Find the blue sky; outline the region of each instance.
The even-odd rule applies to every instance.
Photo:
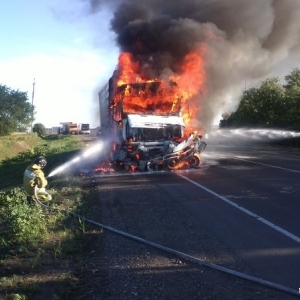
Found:
[[[28,98],[31,103],[34,78],[35,83],[33,103],[37,111],[35,123],[42,123],[47,127],[58,126],[60,122],[72,121],[80,123],[85,122],[90,123],[93,128],[99,125],[99,111],[97,93],[106,82],[115,68],[119,51],[114,42],[114,36],[109,29],[109,21],[112,15],[107,11],[103,11],[97,15],[92,16],[86,13],[86,8],[81,1],[58,0],[52,1],[42,0],[38,1],[30,0],[5,0],[0,2],[0,16],[1,20],[0,33],[1,37],[0,58],[0,84],[5,85],[13,89],[28,93]]]
[[[0,58],[0,83],[13,89],[28,93],[28,100],[32,101],[33,82],[35,78],[34,105],[37,113],[35,123],[41,123],[48,127],[56,127],[62,122],[90,123],[92,127],[99,126],[99,117],[98,92],[108,80],[116,66],[119,53],[114,40],[115,36],[109,29],[109,23],[112,16],[111,12],[104,9],[95,15],[88,14],[87,1],[73,0],[1,0],[0,5],[0,16],[1,20],[0,33],[1,37]],[[274,67],[272,73],[268,75],[283,78],[295,67],[299,67],[300,52],[298,48],[293,54],[286,53],[286,58]],[[215,124],[219,123],[220,116],[215,120]],[[251,83],[247,81],[248,89]]]

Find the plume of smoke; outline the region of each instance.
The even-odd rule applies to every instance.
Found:
[[[162,77],[172,74],[181,74],[180,63],[186,54],[192,51],[196,51],[204,58],[206,78],[206,90],[193,99],[201,108],[194,123],[204,127],[209,127],[217,116],[226,111],[235,111],[246,82],[250,82],[267,76],[275,65],[287,57],[295,49],[299,49],[300,41],[300,1],[292,0],[191,0],[145,0],[138,2],[134,0],[90,0],[92,10],[96,11],[107,4],[114,12],[110,26],[117,36],[117,42],[121,51],[131,52],[135,58],[143,64],[143,72],[150,77]]]

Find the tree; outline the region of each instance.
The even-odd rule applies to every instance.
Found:
[[[40,123],[35,123],[37,124],[34,124],[33,128],[33,132],[35,132],[40,136],[42,136],[46,134],[46,129],[44,125]]]
[[[300,88],[300,70],[299,68],[295,68],[289,75],[285,76],[286,84],[284,87],[287,91],[291,91],[291,90],[295,89],[299,90]]]
[[[27,93],[17,90],[13,90],[4,85],[0,85],[0,135],[7,135],[15,131],[25,131],[29,127],[33,120],[34,114],[34,106],[29,103]]]
[[[227,121],[220,124],[223,127],[227,126],[230,127],[241,127],[239,126],[248,127],[283,127],[287,126],[284,116],[286,115],[287,108],[285,100],[285,89],[281,86],[279,78],[275,77],[267,79],[261,83],[259,87],[250,89],[244,92],[237,111],[233,113]]]
[[[266,127],[287,127],[288,125],[285,118],[287,108],[285,100],[285,91],[280,82],[280,78],[274,77],[265,80],[262,82],[258,91],[257,108],[260,112],[260,120],[259,124]]]
[[[300,69],[296,67],[290,74],[285,77],[286,83],[286,85],[284,85],[286,97],[287,107],[288,105],[287,113],[285,117],[289,122],[291,128],[296,130],[300,130]]]

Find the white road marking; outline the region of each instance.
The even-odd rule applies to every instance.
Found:
[[[298,243],[300,243],[300,238],[287,231],[263,218],[254,213],[235,203],[225,197],[222,196],[209,189],[198,183],[177,172],[175,174],[188,181],[202,189],[222,200],[238,209],[251,216],[255,218],[259,221],[267,225],[273,229],[279,232],[292,239]]]
[[[276,166],[262,163],[257,162],[249,160],[236,157],[231,157],[234,159],[243,161],[247,162],[251,162],[252,163],[266,166],[279,169],[293,172],[300,173],[300,171],[286,168]]]

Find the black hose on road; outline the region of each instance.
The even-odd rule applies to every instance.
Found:
[[[137,241],[153,247],[175,255],[187,260],[198,263],[198,264],[206,266],[210,268],[218,270],[225,273],[233,275],[240,278],[244,279],[272,288],[300,297],[300,290],[295,290],[291,288],[278,284],[259,278],[239,272],[230,269],[208,262],[173,249],[144,239],[119,230],[109,226],[96,222],[85,217],[64,209],[54,208],[41,203],[36,194],[36,188],[35,191],[35,197],[38,204],[42,207],[52,210],[58,210],[63,211],[73,216],[107,230],[118,234]]]

